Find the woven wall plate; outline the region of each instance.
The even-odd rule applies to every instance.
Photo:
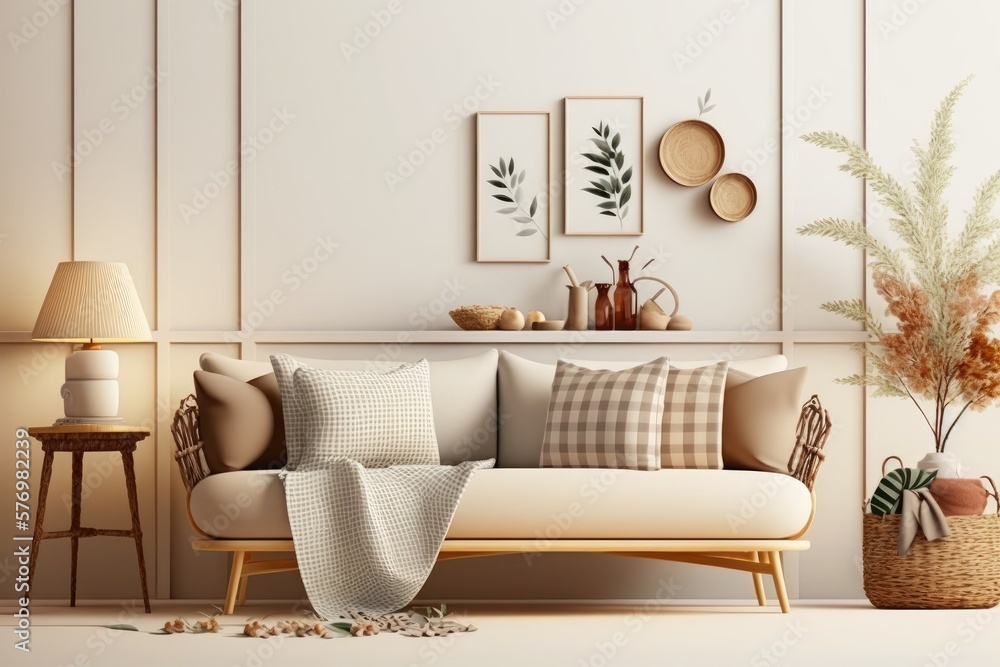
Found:
[[[725,158],[725,145],[720,135],[714,127],[700,120],[686,120],[674,124],[665,132],[660,142],[659,157],[661,165],[667,175],[678,184],[691,187],[705,184],[717,175],[721,169]]]
[[[756,206],[757,198],[756,188],[751,179],[743,174],[731,172],[720,176],[713,185],[710,192],[710,202],[713,209],[718,216],[724,220],[731,222],[743,220],[751,214]]]

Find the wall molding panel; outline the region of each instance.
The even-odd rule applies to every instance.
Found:
[[[372,44],[348,60],[339,46],[380,2],[306,2],[296,10],[278,0],[243,0],[220,12],[216,4],[164,0],[110,0],[71,7],[70,54],[62,82],[70,89],[71,145],[110,112],[118,130],[72,176],[70,211],[61,219],[75,259],[115,257],[129,262],[154,332],[151,344],[123,346],[123,416],[154,427],[154,435],[140,446],[140,500],[152,594],[157,598],[217,598],[225,588],[226,561],[190,550],[183,491],[174,469],[170,420],[178,402],[190,391],[199,353],[209,350],[255,360],[284,347],[306,356],[457,357],[497,345],[539,360],[567,354],[642,358],[664,348],[678,358],[734,358],[780,353],[811,368],[808,391],[820,393],[839,422],[821,484],[813,551],[788,559],[789,591],[804,597],[860,597],[861,576],[847,560],[860,549],[859,501],[866,487],[866,399],[861,392],[831,384],[851,363],[861,368],[848,347],[864,340],[862,332],[818,316],[817,304],[839,290],[864,290],[864,260],[796,237],[795,229],[824,207],[865,208],[862,188],[842,188],[836,172],[793,138],[810,129],[865,128],[865,56],[851,56],[825,80],[823,46],[812,44],[819,19],[838,27],[845,43],[864,49],[866,3],[775,0],[759,3],[685,3],[666,40],[651,38],[657,22],[614,17],[597,2],[552,29],[534,0],[512,0],[507,10],[522,22],[531,52],[504,71],[465,30],[452,31],[446,51],[467,53],[461,60],[420,49],[422,34],[445,20],[506,23],[490,8],[463,0],[407,6]],[[443,118],[477,76],[493,76],[502,83],[481,109],[552,109],[555,156],[560,156],[562,96],[585,94],[647,94],[645,148],[647,233],[638,243],[664,256],[662,274],[676,286],[700,329],[677,333],[557,332],[552,335],[454,331],[445,311],[463,303],[535,302],[552,313],[565,310],[560,265],[570,261],[581,275],[605,271],[600,254],[627,254],[635,240],[615,238],[579,239],[561,236],[561,196],[553,198],[553,263],[538,267],[476,265],[471,256],[473,114],[452,129]],[[756,215],[734,226],[712,221],[701,191],[669,184],[655,157],[660,134],[673,122],[696,115],[695,97],[711,87],[719,108],[704,119],[718,125],[727,139],[727,171],[737,171],[762,146],[778,146],[753,174],[762,197]],[[539,599],[571,598],[569,582],[558,583],[559,563],[623,579],[620,587],[594,580],[583,594],[637,599],[670,565],[633,563],[634,576],[612,558],[571,558],[529,569],[511,561],[442,564],[428,583],[428,596],[502,599],[504,589],[485,582],[464,590],[459,579],[517,580],[513,596],[537,589]],[[622,20],[622,49],[654,73],[629,72],[620,83],[600,73],[595,85],[584,74],[595,65],[578,46],[582,32],[612,20]],[[62,359],[52,360],[2,421],[5,429],[57,413]],[[22,302],[0,334],[0,367],[13,372],[31,360],[30,326],[37,304]],[[448,138],[396,193],[386,189],[382,175],[420,138],[440,125]],[[737,19],[690,66],[676,67],[671,54],[720,10],[733,10]],[[682,571],[687,595],[713,597],[751,595],[740,579]],[[332,259],[301,284],[282,279],[327,232],[340,244]],[[825,84],[836,94],[785,137],[783,120],[802,106],[810,88]],[[294,116],[286,131],[261,150],[245,150],[249,139],[270,121],[276,108]],[[160,82],[123,120],[114,115],[114,100],[131,95],[149,66]],[[275,575],[255,584],[255,598],[302,595],[295,575]],[[128,574],[135,558],[127,543],[94,546],[90,566],[106,557]],[[81,598],[137,596],[137,582],[115,573],[120,586],[81,585]],[[95,516],[116,518],[118,478],[94,492]],[[437,303],[447,281],[466,286],[456,300],[425,319],[419,309]],[[38,590],[42,597],[64,599],[67,582],[55,575]],[[527,66],[557,57],[578,63],[550,75]],[[46,544],[39,571],[55,572],[64,554]],[[261,302],[280,291],[285,304],[258,324]],[[51,273],[48,266],[29,276],[32,293],[43,292]],[[716,256],[744,281],[722,280],[709,263]],[[0,14],[10,24],[33,4],[20,1]],[[45,71],[23,54],[12,65]],[[737,66],[758,72],[755,85],[748,78]],[[1,263],[14,239],[0,243]],[[66,257],[54,246],[50,265]],[[662,2],[649,2],[650,12],[664,12]],[[805,170],[817,181],[804,186]]]

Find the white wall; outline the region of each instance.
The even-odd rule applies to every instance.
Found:
[[[624,258],[638,241],[641,257],[659,257],[655,273],[672,282],[697,329],[680,344],[587,347],[585,355],[641,359],[663,349],[677,358],[746,357],[782,352],[811,369],[808,391],[820,394],[838,423],[818,489],[819,511],[811,535],[813,550],[787,562],[791,590],[805,597],[860,597],[860,504],[868,471],[890,445],[888,406],[831,380],[862,367],[847,345],[859,337],[851,326],[818,310],[821,301],[864,294],[863,258],[828,241],[797,238],[793,229],[819,216],[857,217],[865,207],[861,186],[835,170],[836,159],[793,138],[810,130],[836,129],[871,142],[888,160],[904,154],[908,138],[924,134],[933,103],[977,62],[982,73],[967,97],[965,127],[990,131],[987,53],[960,63],[955,51],[927,65],[936,84],[918,95],[909,80],[923,43],[940,28],[968,48],[957,11],[923,8],[883,42],[873,39],[873,21],[892,12],[892,3],[868,2],[868,94],[866,107],[866,10],[864,2],[728,0],[695,3],[646,0],[533,1],[290,1],[92,0],[62,7],[24,43],[0,45],[0,70],[8,94],[1,108],[0,215],[0,365],[6,378],[0,428],[46,423],[59,413],[63,347],[31,344],[29,331],[56,261],[115,257],[129,262],[156,337],[152,344],[123,347],[124,417],[153,426],[156,434],[139,449],[140,500],[150,578],[158,597],[218,598],[224,590],[227,564],[222,556],[194,553],[168,431],[171,410],[191,389],[191,371],[205,349],[253,359],[291,348],[312,356],[372,356],[389,350],[399,334],[389,333],[352,345],[353,331],[453,328],[442,311],[457,303],[502,303],[564,314],[562,264],[571,263],[582,279],[606,277],[600,254]],[[553,173],[563,169],[562,97],[588,95],[645,95],[645,234],[641,239],[565,237],[561,195],[554,196],[552,264],[475,264],[474,109],[551,111]],[[435,569],[423,598],[643,598],[653,594],[660,578],[675,577],[689,597],[751,596],[743,576],[603,557],[546,557],[530,568],[515,558],[449,563]],[[682,188],[667,180],[657,161],[658,140],[669,124],[698,115],[696,98],[710,88],[716,108],[704,116],[727,141],[726,169],[751,173],[760,194],[755,214],[737,225],[718,221],[707,206],[707,188]],[[81,548],[81,598],[138,596],[131,547],[108,540]],[[65,598],[68,584],[67,548],[46,543],[39,562],[38,598]],[[84,514],[112,522],[121,519],[121,473],[112,472],[93,489]],[[404,183],[390,190],[384,175],[439,127],[444,139]],[[39,10],[35,0],[17,0],[0,5],[0,34],[19,34]],[[285,598],[303,594],[294,573],[254,582],[252,596]],[[348,58],[342,47],[389,5],[400,9],[370,42]],[[426,344],[400,347],[400,357],[463,356],[481,346]],[[88,152],[69,175],[52,170],[71,144]],[[533,358],[552,359],[566,349],[541,343],[510,346]],[[143,90],[146,71],[160,72],[155,95]],[[111,128],[91,150],[83,143],[103,125]],[[65,507],[50,502],[50,521],[66,521]],[[986,470],[991,460],[969,448],[969,461]],[[66,488],[67,471],[57,468],[53,489]],[[985,433],[998,417],[983,416],[975,425]],[[88,474],[108,468],[95,458],[87,463]]]

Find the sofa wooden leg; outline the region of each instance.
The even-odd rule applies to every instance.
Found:
[[[789,603],[785,586],[781,561],[780,552],[774,551],[769,554],[768,560],[771,566],[774,583],[779,602],[783,613],[789,613]]]
[[[753,583],[756,596],[759,606],[766,606],[766,598],[763,583],[763,578],[761,573],[753,573]],[[758,563],[762,562],[760,556],[760,552],[753,552],[753,561]]]
[[[244,607],[246,603],[248,580],[248,575],[241,576],[237,597],[237,606]]]
[[[242,571],[245,558],[246,552],[242,551],[236,551],[234,553],[224,610],[224,615],[232,615],[234,612],[242,577]]]

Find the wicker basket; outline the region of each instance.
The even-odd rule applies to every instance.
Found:
[[[491,306],[473,305],[458,308],[449,312],[449,315],[462,330],[491,330],[496,329],[505,307],[495,305]]]
[[[975,609],[990,608],[1000,604],[1000,505],[996,515],[947,517],[950,536],[929,543],[919,531],[907,555],[902,557],[896,555],[901,515],[889,515],[882,517],[866,512],[863,517],[864,590],[870,602],[877,608],[890,609]],[[994,487],[993,498],[997,500],[996,485],[986,477]]]

